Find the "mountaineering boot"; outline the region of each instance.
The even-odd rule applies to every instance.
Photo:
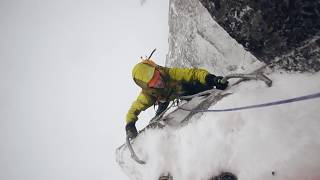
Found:
[[[212,179],[209,180],[237,180],[237,177],[231,173],[227,172],[222,172],[221,174],[217,176]]]
[[[137,130],[135,126],[135,122],[131,122],[127,124],[125,128],[126,130],[127,137],[130,139],[134,139],[138,134]]]

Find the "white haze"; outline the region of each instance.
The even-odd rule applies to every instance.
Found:
[[[0,180],[79,180],[128,179],[121,171],[115,161],[114,149],[120,145],[125,137],[124,125],[126,111],[139,91],[131,79],[131,69],[141,56],[148,55],[153,48],[159,48],[154,56],[160,64],[164,63],[167,50],[168,26],[167,22],[168,10],[168,1],[153,1],[141,7],[138,1],[127,0],[113,1],[91,0],[58,0],[54,1],[46,0],[1,0],[0,5],[0,141]]]

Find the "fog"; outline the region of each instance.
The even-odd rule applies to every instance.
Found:
[[[1,144],[0,153],[0,179],[7,180],[77,180],[128,179],[121,171],[115,161],[115,149],[123,143],[125,138],[124,126],[126,113],[131,103],[139,92],[139,88],[134,84],[131,78],[131,69],[139,60],[140,56],[148,55],[154,47],[158,49],[153,57],[160,64],[164,64],[168,47],[168,1],[146,1],[142,7],[139,1],[125,0],[113,1],[91,0],[58,0],[54,1],[44,0],[1,0],[0,5],[0,139]],[[142,115],[137,127],[142,127],[150,116],[154,113],[152,109]]]

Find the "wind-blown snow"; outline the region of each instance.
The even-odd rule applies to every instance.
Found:
[[[188,125],[180,128],[168,127],[161,130],[148,130],[139,137],[134,145],[138,155],[148,163],[144,165],[139,165],[131,159],[129,153],[124,157],[128,168],[126,173],[133,179],[142,179],[147,180],[158,179],[161,173],[170,173],[174,179],[181,180],[207,179],[224,171],[228,171],[237,175],[239,179],[253,180],[282,179],[320,179],[320,173],[320,120],[320,116],[318,112],[320,107],[320,99],[315,99],[295,103],[270,107],[232,112],[216,113],[205,113],[198,119],[192,119]],[[320,74],[275,73],[270,75],[274,82],[273,87],[269,88],[262,82],[252,81],[243,83],[230,89],[233,94],[226,97],[210,108],[217,109],[256,104],[305,95],[320,91]]]

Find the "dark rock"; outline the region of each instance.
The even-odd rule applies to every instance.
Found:
[[[201,0],[200,1],[218,23],[235,39],[260,60],[266,63],[271,63],[275,61],[284,61],[277,63],[277,67],[283,68],[288,70],[301,71],[309,71],[314,72],[320,70],[320,62],[319,58],[320,54],[319,46],[320,32],[320,0],[284,0],[282,1],[274,0]]]
[[[217,176],[214,177],[209,179],[210,180],[237,180],[237,177],[233,174],[229,172],[223,172]]]

